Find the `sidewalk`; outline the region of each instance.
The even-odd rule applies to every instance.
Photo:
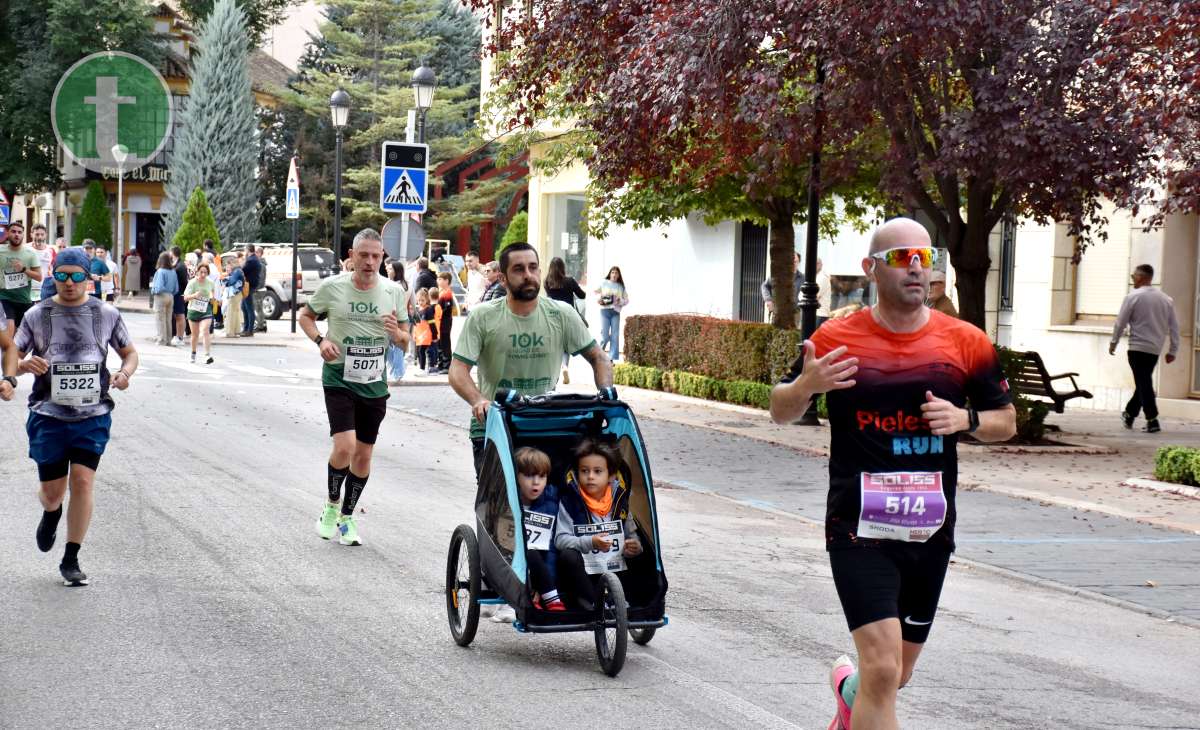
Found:
[[[260,332],[249,338],[235,337],[226,337],[223,330],[215,330],[212,339],[214,346],[256,347],[305,347],[306,340],[298,325],[296,333],[291,333],[290,313],[286,313],[278,320],[267,320],[267,333]],[[126,295],[120,298],[116,304],[119,311],[125,313],[154,314],[146,295],[134,297]]]
[[[1061,433],[1049,433],[1047,437],[1079,448],[1027,447],[963,445],[959,448],[960,489],[992,492],[1023,499],[1097,512],[1200,535],[1200,499],[1122,485],[1129,478],[1152,477],[1155,450],[1164,445],[1200,445],[1200,422],[1164,419],[1162,433],[1152,434],[1123,428],[1118,412],[1068,409],[1064,414],[1050,414],[1047,423],[1060,427]],[[638,417],[659,419],[782,445],[810,455],[828,456],[829,427],[780,426],[772,423],[766,411],[647,390],[618,386],[620,397],[631,406]],[[571,359],[571,384],[562,389],[577,392],[594,391],[591,369],[581,357]]]

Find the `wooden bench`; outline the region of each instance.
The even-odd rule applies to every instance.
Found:
[[[1021,366],[1014,382],[1010,382],[1010,387],[1014,388],[1021,394],[1028,397],[1044,398],[1053,402],[1054,412],[1063,413],[1066,401],[1075,398],[1093,398],[1092,393],[1079,388],[1075,380],[1079,373],[1066,373],[1050,376],[1039,353],[1035,351],[1020,352]],[[1073,389],[1069,392],[1059,392],[1054,389],[1053,381],[1069,378]]]

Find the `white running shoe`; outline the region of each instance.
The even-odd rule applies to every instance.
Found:
[[[492,621],[498,623],[513,623],[516,618],[515,610],[509,605],[506,604],[499,606],[494,616],[490,617]]]

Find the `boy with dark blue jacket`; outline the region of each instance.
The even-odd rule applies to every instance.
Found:
[[[547,454],[535,448],[523,447],[514,451],[514,464],[516,468],[519,497],[522,506],[526,563],[528,567],[529,581],[535,592],[534,606],[547,611],[566,611],[557,589],[555,571],[556,565],[554,540],[555,524],[559,511],[558,492],[555,486],[547,484],[552,462]]]

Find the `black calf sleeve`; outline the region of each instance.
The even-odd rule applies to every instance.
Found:
[[[352,515],[363,490],[368,480],[369,476],[365,477],[360,477],[349,471],[346,480],[346,493],[342,503],[341,514],[347,516]]]
[[[327,491],[328,489],[328,499],[331,504],[335,504],[340,500],[341,494],[341,487],[349,471],[349,467],[338,469],[334,468],[331,464],[327,464],[328,474]]]

